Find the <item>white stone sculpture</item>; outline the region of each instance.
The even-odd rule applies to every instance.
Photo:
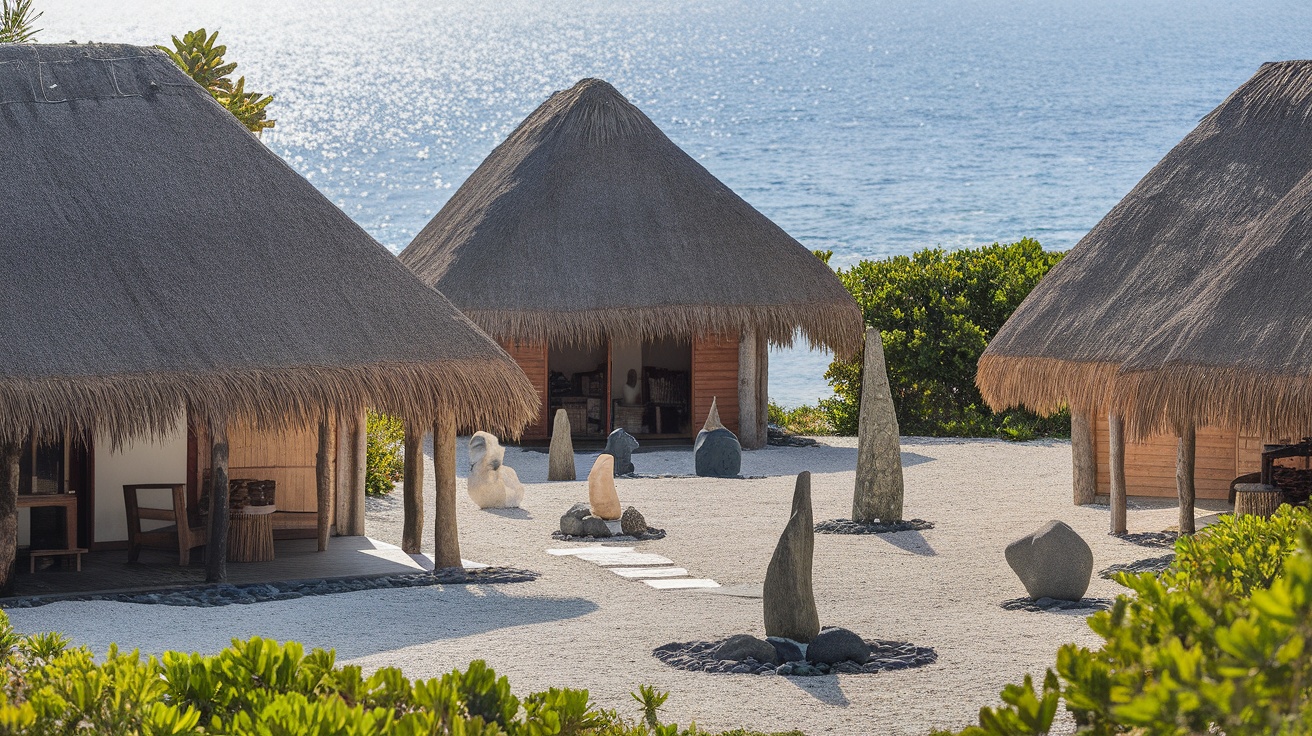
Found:
[[[470,498],[482,509],[495,508],[518,508],[523,500],[524,488],[513,468],[504,465],[504,449],[494,435],[482,431],[474,433],[469,442],[470,472],[467,485]]]

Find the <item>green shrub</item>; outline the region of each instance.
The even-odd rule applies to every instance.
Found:
[[[1058,650],[1055,668],[1049,671],[1039,691],[1030,678],[1003,691],[1003,707],[981,709],[978,725],[962,731],[962,736],[1012,736],[1048,734],[1060,698],[1083,734],[1307,734],[1312,732],[1312,594],[1312,517],[1307,509],[1283,508],[1272,519],[1223,517],[1221,523],[1177,544],[1177,562],[1159,578],[1149,574],[1117,576],[1135,595],[1118,597],[1112,609],[1089,617],[1089,626],[1106,641],[1099,650],[1067,645]]]
[[[366,451],[366,494],[370,496],[383,496],[394,490],[394,485],[402,479],[404,470],[404,425],[399,419],[370,411],[367,416]]]
[[[298,643],[279,644],[259,638],[235,642],[215,656],[166,652],[160,659],[122,652],[112,645],[101,663],[84,647],[73,648],[59,635],[18,636],[0,611],[0,735],[99,734],[157,736],[220,734],[239,736],[699,736],[699,729],[659,723],[655,713],[668,695],[645,687],[637,698],[646,706],[645,722],[631,723],[612,711],[595,708],[586,690],[552,689],[520,699],[511,693],[508,681],[477,660],[464,672],[457,671],[429,680],[409,680],[396,668],[384,668],[366,677],[358,666],[337,667],[333,651],[314,650],[307,655]],[[739,730],[734,736],[754,736]]]
[[[834,429],[825,413],[817,407],[805,405],[790,409],[784,407],[771,400],[768,404],[768,421],[778,426],[788,433],[798,435],[817,436],[830,435],[834,434]]]
[[[1062,257],[1063,253],[1044,251],[1036,240],[1027,240],[948,252],[940,248],[922,250],[912,255],[862,262],[836,273],[861,307],[866,323],[881,329],[891,389],[900,429],[905,434],[937,436],[993,436],[1019,440],[1042,436],[1069,436],[1069,417],[1066,413],[1046,419],[1018,409],[995,415],[984,403],[975,384],[976,364],[988,342],[1037,283]],[[836,360],[826,374],[836,396],[821,402],[821,408],[838,434],[857,434],[863,354],[850,361]]]

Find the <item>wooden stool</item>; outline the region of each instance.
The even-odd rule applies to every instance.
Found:
[[[1251,514],[1267,518],[1274,514],[1283,502],[1283,494],[1279,488],[1259,483],[1238,483],[1234,485],[1235,495],[1235,515]]]
[[[231,562],[261,562],[274,560],[273,517],[274,506],[250,507],[242,512],[235,511],[230,514],[227,551],[227,560]]]
[[[76,562],[76,571],[81,572],[81,555],[88,551],[83,548],[72,548],[68,549],[34,549],[29,551],[30,573],[35,573],[36,558],[43,557],[75,556]]]

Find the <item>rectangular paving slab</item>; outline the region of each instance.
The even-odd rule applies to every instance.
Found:
[[[673,578],[689,576],[685,568],[674,567],[653,567],[649,568],[637,567],[635,568],[609,568],[612,572],[622,577],[629,579]]]
[[[593,545],[584,547],[564,548],[550,549],[546,550],[548,554],[559,556],[575,556],[585,554],[595,554],[600,552],[611,553],[626,553],[635,551],[633,547],[610,547],[599,545]]]
[[[666,566],[674,564],[670,559],[656,554],[630,552],[617,554],[595,552],[577,555],[578,558],[604,567],[621,566]]]
[[[679,579],[665,579],[645,580],[641,581],[654,588],[664,590],[718,588],[719,583],[711,579],[683,578]]]

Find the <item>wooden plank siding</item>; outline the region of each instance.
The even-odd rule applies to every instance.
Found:
[[[1214,427],[1197,429],[1195,472],[1196,498],[1226,500],[1231,481],[1239,475],[1259,471],[1262,445],[1276,440],[1265,440]],[[1171,435],[1157,435],[1139,443],[1127,442],[1125,448],[1125,463],[1127,494],[1131,496],[1177,497],[1176,478],[1177,437]],[[1097,494],[1106,496],[1110,491],[1108,423],[1107,415],[1100,415],[1093,420]],[[1282,464],[1303,467],[1304,458]]]
[[[292,429],[275,432],[261,431],[237,424],[229,432],[230,457],[229,464],[229,478],[247,478],[276,481],[276,504],[279,511],[317,513],[316,462],[318,443],[317,428]]]
[[[546,343],[521,343],[513,341],[502,342],[503,347],[528,377],[539,398],[539,409],[537,418],[525,428],[521,437],[526,440],[540,440],[547,439],[549,435],[548,398],[548,349]]]
[[[735,335],[700,335],[693,339],[692,354],[692,436],[702,428],[714,399],[723,425],[735,433],[739,432],[738,380],[739,356],[739,338]]]

